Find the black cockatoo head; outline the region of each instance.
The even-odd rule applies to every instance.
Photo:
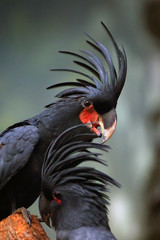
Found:
[[[103,138],[103,142],[107,141],[112,135],[116,127],[117,119],[116,110],[117,101],[124,85],[126,77],[127,67],[127,62],[124,48],[121,51],[118,46],[113,37],[105,25],[102,23],[103,26],[110,37],[115,49],[118,61],[118,71],[116,71],[114,64],[110,55],[106,47],[99,42],[95,40],[87,34],[86,35],[92,40],[86,42],[102,55],[106,62],[108,71],[107,71],[99,58],[91,52],[83,50],[79,51],[84,54],[83,56],[72,52],[64,51],[59,51],[62,53],[69,54],[79,58],[84,62],[78,61],[73,61],[78,65],[88,70],[92,75],[87,74],[76,70],[68,69],[50,69],[53,71],[65,71],[77,73],[86,78],[87,79],[77,79],[77,82],[69,82],[54,84],[47,89],[58,87],[71,86],[75,86],[65,90],[57,94],[57,97],[64,99],[74,99],[78,101],[81,106],[79,109],[79,118],[82,123],[87,125],[90,129],[98,135],[102,134]],[[96,128],[101,127],[101,132]]]
[[[76,229],[83,226],[87,226],[91,227],[96,226],[101,226],[109,229],[106,204],[108,204],[108,198],[106,194],[108,191],[108,185],[114,185],[118,186],[118,183],[106,174],[100,171],[90,167],[78,166],[80,164],[86,161],[92,161],[103,164],[106,164],[100,157],[101,153],[90,152],[89,149],[99,149],[107,152],[109,147],[102,144],[88,142],[87,139],[95,138],[95,134],[91,133],[81,134],[75,136],[71,138],[71,132],[83,126],[74,126],[61,134],[50,146],[47,151],[42,169],[42,190],[39,203],[39,207],[42,219],[49,225],[51,219],[53,227],[58,230],[67,230]],[[84,137],[86,141],[84,144]]]

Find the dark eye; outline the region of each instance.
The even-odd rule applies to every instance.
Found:
[[[60,206],[62,203],[62,194],[58,192],[55,192],[53,195],[53,200],[59,204]]]
[[[85,100],[84,99],[83,104],[84,107],[88,107],[93,103],[89,100]]]
[[[55,192],[54,195],[55,198],[60,199],[61,199],[62,195],[60,192]]]

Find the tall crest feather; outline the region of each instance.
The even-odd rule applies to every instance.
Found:
[[[77,135],[73,137],[69,137],[74,128],[80,128],[85,126],[79,125],[70,128],[63,132],[55,141],[51,143],[46,153],[45,158],[42,169],[42,189],[48,188],[48,184],[51,189],[70,183],[75,183],[80,184],[90,191],[95,193],[100,194],[107,198],[104,192],[108,191],[107,185],[113,185],[120,186],[117,182],[106,174],[91,167],[78,166],[82,163],[87,161],[91,161],[106,165],[105,161],[100,158],[101,153],[91,152],[90,149],[94,149],[103,151],[108,152],[109,146],[97,143],[87,141],[87,139],[91,139],[95,138],[95,134],[89,133],[85,133]],[[84,137],[86,137],[86,142],[84,142]]]
[[[69,86],[73,88],[66,89],[58,93],[56,96],[60,98],[67,97],[78,96],[82,95],[87,96],[92,100],[93,97],[95,97],[95,92],[99,97],[103,96],[103,99],[112,98],[116,102],[121,92],[125,82],[127,69],[127,61],[125,52],[124,48],[120,49],[117,44],[110,32],[103,22],[100,22],[109,36],[114,46],[118,61],[118,71],[116,71],[113,61],[109,52],[105,46],[101,43],[95,40],[87,34],[86,35],[90,40],[86,41],[90,46],[102,55],[108,66],[109,71],[107,71],[101,61],[96,55],[91,52],[84,50],[79,50],[83,55],[68,51],[60,51],[60,53],[71,55],[79,59],[79,61],[74,61],[75,64],[78,65],[89,72],[88,74],[81,71],[76,70],[72,69],[51,69],[51,71],[63,71],[76,73],[86,78],[84,79],[76,79],[76,82],[71,82],[57,83],[47,88],[49,89],[58,87],[62,87]]]

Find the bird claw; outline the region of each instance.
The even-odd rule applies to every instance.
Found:
[[[31,226],[31,224],[32,218],[29,211],[23,207],[19,208],[13,213],[20,213],[24,216],[23,217],[28,225],[29,225],[30,228]]]

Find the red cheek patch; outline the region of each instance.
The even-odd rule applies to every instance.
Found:
[[[99,114],[96,112],[92,104],[91,106],[84,108],[79,115],[79,117],[81,121],[83,124],[90,123],[92,124],[92,131],[96,133],[98,135],[100,134],[99,130],[95,128],[99,126],[98,121]]]
[[[57,198],[53,195],[53,200],[56,201],[60,206],[62,203],[62,201],[61,200]]]
[[[94,122],[98,121],[98,117],[99,115],[95,110],[92,104],[91,106],[84,108],[79,115],[80,119],[82,122],[84,124],[88,122]]]

